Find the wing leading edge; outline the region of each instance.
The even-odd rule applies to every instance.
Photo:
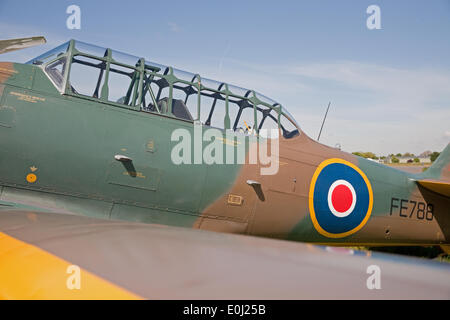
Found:
[[[422,180],[418,180],[417,183],[425,188],[437,193],[443,195],[447,197],[450,197],[450,182],[429,179],[426,179]]]

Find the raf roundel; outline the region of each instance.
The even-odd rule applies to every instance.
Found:
[[[313,176],[310,187],[309,201],[310,215],[315,228],[321,234],[330,238],[339,238],[351,235],[361,229],[369,219],[372,210],[373,202],[373,194],[370,182],[364,173],[355,165],[347,161],[340,159],[329,159],[322,162],[317,168]]]

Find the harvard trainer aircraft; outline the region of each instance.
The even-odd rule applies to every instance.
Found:
[[[0,62],[0,298],[162,298],[203,299],[394,298],[450,298],[449,267],[444,264],[376,254],[347,250],[343,254],[326,252],[321,246],[188,229],[183,227],[331,245],[448,245],[450,236],[450,144],[425,173],[411,175],[320,144],[307,136],[284,107],[257,92],[214,81],[112,50],[71,40],[27,63]],[[196,129],[207,133],[209,128],[215,128],[224,135],[216,138],[224,152],[244,147],[244,163],[175,163],[173,133],[181,129],[195,137]],[[268,162],[250,164],[252,150],[267,140],[279,143],[275,173],[263,174]],[[383,273],[382,290],[368,290],[365,284],[370,264],[381,268]],[[40,38],[0,41],[1,53],[46,41]],[[75,268],[81,268],[82,286],[71,291],[68,278]],[[196,158],[195,142],[181,155]],[[276,129],[278,136],[264,135],[264,129]],[[210,146],[200,146],[201,155]]]
[[[421,174],[406,173],[318,143],[307,136],[284,106],[254,91],[215,81],[109,49],[72,40],[25,63],[0,62],[0,203],[3,208],[69,213],[99,218],[160,224],[332,245],[438,245],[445,247],[450,242],[450,144],[431,167]],[[276,174],[263,174],[268,164],[244,162],[222,163],[173,163],[173,151],[179,141],[173,141],[173,133],[180,129],[194,137],[197,129],[206,133],[209,128],[215,128],[224,134],[219,140],[224,152],[244,146],[247,160],[252,149],[263,141],[278,139],[280,156],[273,161],[278,166]],[[195,158],[197,149],[195,140],[184,156]],[[277,137],[260,135],[266,129],[275,129],[279,132]],[[209,145],[203,142],[199,153],[204,154]],[[6,53],[10,39],[0,45]],[[17,41],[11,41],[10,45],[17,48]]]

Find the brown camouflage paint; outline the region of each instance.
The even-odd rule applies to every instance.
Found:
[[[324,160],[332,158],[341,158],[361,168],[357,157],[334,148],[329,147],[316,142],[302,132],[299,136],[291,139],[281,138],[279,147],[280,157],[279,172],[275,175],[260,175],[260,166],[247,164],[243,165],[238,177],[229,191],[204,210],[193,227],[208,230],[286,239],[294,228],[301,222],[309,222],[309,190],[312,177],[318,165]],[[435,218],[431,221],[421,221],[392,216],[386,210],[376,215],[372,214],[369,220],[361,230],[350,236],[338,239],[331,239],[319,236],[311,223],[308,232],[316,237],[310,241],[327,244],[357,245],[424,245],[449,243],[450,237],[450,210],[448,206],[449,200],[444,196],[434,193],[419,186],[415,186],[407,198],[413,201],[430,203],[441,210],[435,210]],[[263,201],[258,196],[254,189],[245,182],[249,180],[255,180],[261,183]],[[244,203],[240,206],[227,203],[229,195],[241,196]],[[450,181],[450,163],[442,172],[442,179]],[[376,198],[374,193],[374,201],[388,201],[391,195],[387,194],[382,199]],[[367,177],[374,183],[385,183],[376,177]]]
[[[333,148],[315,142],[301,131],[300,135],[290,139],[279,138],[279,172],[275,175],[260,175],[260,165],[249,165],[248,157],[231,189],[206,209],[199,218],[197,227],[207,230],[269,236],[279,238],[285,238],[293,227],[309,215],[308,205],[310,181],[318,165],[325,159],[338,157],[357,165],[356,157]],[[261,183],[262,192],[264,196],[263,202],[258,196],[254,189],[245,182],[249,180],[255,180]],[[243,204],[239,206],[228,203],[229,194],[243,197]],[[255,143],[252,148],[256,147]]]
[[[17,73],[13,66],[13,63],[9,62],[0,62],[0,84],[2,84],[6,82],[10,77]],[[0,86],[0,95],[2,94],[3,90],[2,86],[1,88]]]

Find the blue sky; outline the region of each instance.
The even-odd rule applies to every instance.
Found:
[[[112,48],[200,74],[204,77],[221,80],[259,91],[284,105],[295,117],[307,134],[316,139],[328,101],[333,101],[320,142],[333,146],[339,143],[345,151],[372,151],[378,154],[413,152],[417,154],[427,150],[442,150],[450,139],[450,0],[414,1],[349,1],[169,1],[18,1],[0,0],[0,38],[45,35],[48,41],[46,45],[3,55],[1,61],[25,61],[71,38]],[[81,30],[66,29],[66,8],[73,3],[81,8]],[[381,30],[370,30],[366,27],[367,7],[374,4],[381,8]]]

